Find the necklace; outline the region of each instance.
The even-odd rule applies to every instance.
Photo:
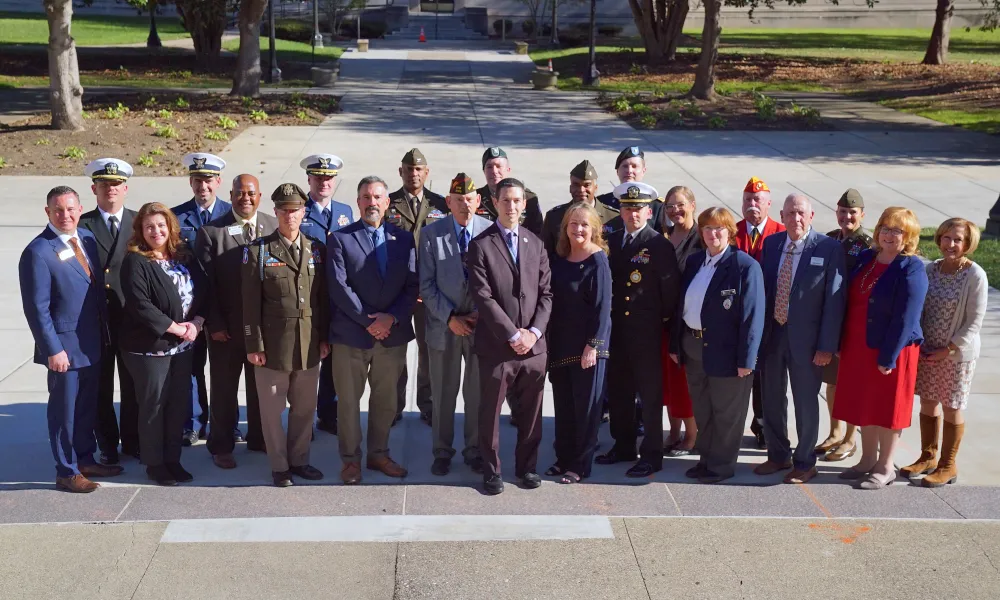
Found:
[[[862,278],[861,283],[861,294],[867,294],[878,280],[879,278],[878,276],[865,286],[865,284],[869,276],[872,274],[878,261],[873,259],[871,265],[865,273]]]

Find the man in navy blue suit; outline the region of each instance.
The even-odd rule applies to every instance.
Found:
[[[766,301],[765,323],[761,347],[763,374],[762,378],[764,429],[767,444],[768,460],[753,470],[759,475],[769,475],[785,469],[793,469],[784,478],[784,483],[805,483],[816,475],[814,448],[818,440],[819,426],[818,397],[823,369],[839,349],[842,322],[846,305],[844,253],[839,243],[811,228],[814,213],[810,200],[802,194],[791,194],[786,199],[780,214],[786,230],[765,238],[761,263],[763,271]],[[787,390],[790,379],[796,420],[797,445],[793,455],[787,433]]]
[[[331,234],[355,221],[350,206],[332,199],[336,188],[336,177],[344,164],[342,159],[333,154],[314,154],[300,161],[300,167],[306,171],[309,191],[305,214],[300,229],[303,234],[324,245]],[[332,353],[321,361],[317,405],[318,429],[337,435],[337,396],[332,375]]]
[[[192,199],[171,209],[179,221],[181,239],[193,251],[197,234],[202,226],[229,213],[232,207],[231,203],[217,197],[216,192],[221,184],[221,174],[226,165],[225,161],[219,157],[206,153],[190,153],[183,157],[182,162],[188,170],[189,183],[193,193]],[[191,417],[183,433],[183,445],[190,446],[200,438],[204,440],[209,417],[209,399],[206,387],[205,368],[207,361],[207,342],[205,334],[201,333],[196,340],[193,352]],[[195,405],[199,406],[200,412],[197,416],[200,425],[197,434],[194,430]],[[243,441],[242,432],[233,431],[237,441]]]
[[[78,194],[72,188],[61,186],[52,189],[47,196],[46,212],[50,223],[23,251],[19,264],[19,278],[23,309],[35,342],[34,362],[47,366],[49,399],[47,409],[49,439],[56,465],[56,488],[76,493],[91,492],[100,487],[87,477],[113,477],[123,471],[121,466],[100,465],[95,462],[98,383],[102,347],[110,341],[107,335],[107,313],[102,270],[95,238],[89,231],[77,228],[82,211]]]
[[[419,290],[413,234],[384,221],[389,202],[386,183],[376,176],[367,176],[359,183],[357,201],[362,220],[334,232],[328,239],[328,284],[334,307],[330,327],[331,353],[333,357],[333,376],[338,393],[339,448],[343,465],[341,477],[345,485],[361,482],[361,441],[360,402],[367,381],[371,388],[369,399],[367,448],[367,469],[380,471],[391,477],[405,477],[408,471],[390,458],[388,444],[389,432],[396,414],[397,385],[406,357],[407,344],[415,338],[412,316]]]

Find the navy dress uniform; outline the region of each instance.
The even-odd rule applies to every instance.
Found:
[[[680,289],[680,272],[672,243],[645,222],[641,228],[631,233],[624,229],[614,232],[608,240],[610,265],[612,274],[612,322],[608,379],[611,434],[616,441],[610,451],[596,459],[600,465],[635,460],[637,430],[635,402],[640,401],[645,434],[639,451],[639,460],[626,474],[632,477],[644,477],[662,468],[662,365],[661,356],[664,327],[675,311]],[[626,182],[616,187],[615,194],[623,205],[646,206],[656,198],[656,189],[638,182]]]
[[[197,234],[201,227],[231,212],[231,203],[216,197],[209,206],[203,206],[194,198],[170,209],[179,221],[181,241],[193,251]],[[195,342],[192,358],[192,399],[191,416],[186,427],[184,444],[187,445],[195,441],[188,436],[194,425],[194,403],[200,407],[200,413],[197,417],[200,424],[199,438],[205,438],[207,424],[209,420],[209,398],[206,385],[205,371],[208,355],[208,347],[206,334],[201,332]],[[220,177],[227,163],[222,158],[208,153],[189,153],[182,158],[182,162],[187,169],[189,178],[211,178]]]
[[[523,226],[537,236],[541,236],[544,220],[537,195],[533,192],[526,188],[525,193],[526,206],[521,215],[519,225]],[[481,197],[481,204],[476,214],[494,223],[497,219],[497,212],[492,194],[487,184],[477,190]],[[500,147],[491,147],[486,149],[482,157],[482,167],[485,172],[488,161],[499,158],[507,159],[507,153]]]
[[[354,222],[352,208],[346,204],[330,199],[325,205],[309,195],[306,204],[306,211],[300,229],[303,234],[325,246],[330,234]],[[319,378],[317,413],[320,428],[334,434],[337,430],[337,395],[333,381],[332,356],[328,356],[321,363]],[[300,162],[300,167],[304,169],[307,176],[336,177],[345,164],[341,158],[332,154],[316,154],[307,157]]]
[[[664,203],[662,198],[655,198],[650,204],[652,212],[652,216],[649,222],[651,227],[655,230],[661,233],[666,233],[663,229],[664,222],[662,214]],[[615,166],[616,172],[623,161],[633,158],[639,158],[644,161],[644,151],[638,146],[630,146],[622,150],[616,159]],[[614,191],[597,196],[598,202],[603,204],[616,211],[620,210],[620,202]],[[612,230],[622,229],[623,225],[619,219],[611,222]],[[627,182],[620,182],[623,184]]]
[[[124,316],[125,299],[120,276],[121,269],[136,212],[124,207],[124,194],[119,198],[97,198],[98,207],[80,216],[79,227],[93,233],[98,245],[98,262],[103,275],[108,314],[110,345],[105,347],[100,366],[96,434],[103,464],[117,464],[119,459],[118,446],[120,440],[122,453],[139,457],[138,408],[134,382],[125,364],[119,341],[119,335]],[[133,173],[133,168],[125,161],[113,158],[103,158],[90,162],[84,172],[96,184],[107,182],[115,186],[124,186]],[[116,361],[120,391],[120,415],[115,412],[115,369]]]
[[[416,190],[416,196],[404,186],[389,195],[390,203],[384,220],[413,234],[416,249],[420,247],[420,235],[423,228],[447,216],[449,210],[444,197],[425,188]],[[425,340],[426,320],[426,311],[422,300],[415,305],[413,320],[418,350],[417,381],[417,406],[423,420],[430,425],[433,411],[431,382],[429,368],[428,348]],[[405,365],[397,387],[397,419],[401,417],[406,403],[406,390],[408,378],[408,371]],[[413,148],[404,155],[401,162],[403,168],[424,166],[428,164],[426,158],[419,149]]]

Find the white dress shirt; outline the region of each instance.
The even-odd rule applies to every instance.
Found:
[[[234,218],[241,229],[245,229],[245,224],[250,223],[252,231],[256,234],[257,228],[257,218],[258,212],[255,211],[253,216],[249,219],[244,219],[234,211],[232,211]]]
[[[59,230],[50,223],[49,222],[48,227],[61,240],[66,247],[66,248],[72,251],[72,247],[69,242],[70,239],[75,239],[89,267],[94,268],[83,246],[78,234],[76,230],[72,233],[66,233]]]
[[[644,225],[635,231],[630,234],[626,229],[623,239],[622,248],[626,247],[627,245],[639,235],[648,224],[644,224]]]
[[[702,330],[701,314],[706,294],[719,262],[725,254],[725,249],[714,256],[707,256],[706,260],[695,275],[685,293],[682,317],[687,327],[696,330]]]
[[[99,207],[98,208],[100,214],[107,228],[110,233],[109,217],[114,216],[117,221],[117,225],[120,231],[122,227],[122,219],[125,211],[124,205],[115,213],[109,213]]]

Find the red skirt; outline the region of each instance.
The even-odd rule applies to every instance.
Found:
[[[693,409],[684,367],[677,364],[669,357],[669,335],[664,332],[664,340],[662,345],[663,404],[668,410],[669,418],[684,419],[693,418]]]

